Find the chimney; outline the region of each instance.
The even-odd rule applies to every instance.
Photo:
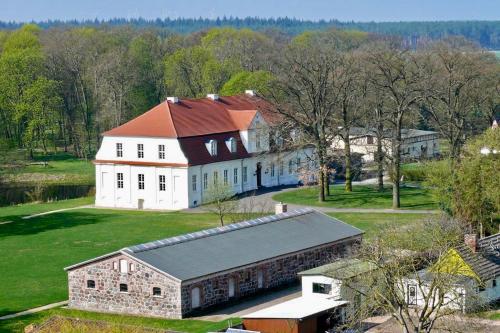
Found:
[[[174,103],[178,103],[179,102],[179,98],[177,97],[167,97],[167,101]]]
[[[245,94],[252,97],[255,96],[256,96],[256,94],[255,90],[245,90]]]
[[[477,238],[477,234],[465,234],[464,237],[464,243],[475,253],[477,250],[477,243],[478,239]]]
[[[280,202],[276,204],[275,205],[275,214],[279,214],[286,213],[287,211],[287,204],[285,204],[281,202]]]
[[[207,94],[207,98],[208,98],[215,101],[219,99],[219,95],[217,94]]]

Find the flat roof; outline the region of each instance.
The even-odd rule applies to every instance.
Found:
[[[348,303],[346,300],[335,300],[332,298],[317,296],[302,296],[258,311],[242,316],[243,319],[301,319],[309,317],[313,315],[319,314]]]

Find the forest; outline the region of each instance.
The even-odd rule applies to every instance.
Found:
[[[179,33],[191,33],[212,28],[231,27],[240,29],[245,28],[257,31],[279,30],[289,35],[295,35],[312,30],[325,30],[333,28],[347,30],[359,30],[365,32],[398,36],[404,39],[407,44],[414,47],[421,41],[431,39],[437,39],[452,36],[463,36],[475,42],[482,47],[492,50],[500,50],[500,21],[456,21],[416,22],[342,22],[338,20],[327,20],[312,21],[286,17],[282,18],[263,18],[251,17],[241,18],[224,16],[213,19],[203,18],[170,18],[150,20],[141,18],[133,19],[116,18],[108,20],[61,21],[57,20],[52,20],[41,22],[33,22],[42,28],[90,26],[96,27],[107,26],[122,26],[126,25],[138,28],[152,28]],[[21,27],[23,23],[11,22],[0,22],[0,29],[16,29]]]

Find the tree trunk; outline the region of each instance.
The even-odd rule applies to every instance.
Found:
[[[378,187],[378,191],[381,192],[384,190],[384,182],[383,178],[384,174],[384,155],[382,143],[383,137],[382,135],[378,135],[376,139],[377,139],[377,150],[376,154],[377,170]]]
[[[400,208],[400,180],[401,174],[400,176],[401,153],[401,136],[402,116],[399,116],[396,122],[396,127],[393,140],[392,151],[393,159],[392,163],[393,169],[392,167],[393,175],[393,203],[392,207],[395,209]]]
[[[349,135],[348,131],[346,132],[344,136],[344,144],[345,166],[345,192],[352,192],[352,173],[350,144]]]

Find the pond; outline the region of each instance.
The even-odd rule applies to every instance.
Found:
[[[29,185],[21,185],[17,184],[13,186],[8,184],[4,184],[0,183],[0,206],[4,206],[22,203],[26,203],[36,201],[48,201],[69,199],[91,195],[95,190],[95,185],[49,185],[45,186]]]

